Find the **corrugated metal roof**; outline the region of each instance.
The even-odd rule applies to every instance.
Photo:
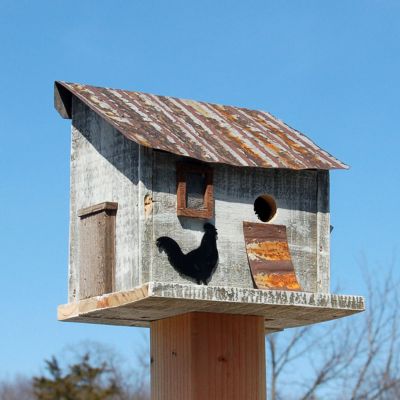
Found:
[[[319,147],[306,136],[293,129],[267,112],[195,101],[122,90],[95,87],[73,83],[55,82],[55,106],[64,118],[71,118],[71,99],[73,94],[129,139],[144,146],[213,163],[221,163],[238,166],[272,168],[307,169],[347,169],[346,165]]]

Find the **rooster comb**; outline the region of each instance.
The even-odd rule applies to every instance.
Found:
[[[204,224],[204,231],[206,232],[213,233],[217,233],[217,228],[216,230],[215,226],[210,223],[208,223],[208,222]]]

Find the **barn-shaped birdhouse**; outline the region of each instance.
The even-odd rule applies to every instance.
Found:
[[[365,306],[361,297],[330,294],[330,249],[329,170],[348,168],[302,134],[266,112],[134,92],[60,82],[55,83],[55,105],[62,118],[72,119],[69,290],[68,304],[59,307],[59,320],[139,326],[147,326],[149,322],[194,311],[263,316],[266,329],[275,330],[338,318],[363,310]]]

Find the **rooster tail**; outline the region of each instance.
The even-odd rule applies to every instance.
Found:
[[[171,265],[180,273],[185,273],[184,255],[179,245],[176,241],[169,237],[160,237],[156,240],[156,244],[160,252],[165,252]]]
[[[156,244],[160,252],[165,252],[168,256],[171,254],[176,254],[183,255],[183,254],[179,245],[176,241],[169,237],[160,237],[156,240]]]

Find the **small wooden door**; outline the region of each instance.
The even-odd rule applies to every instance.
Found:
[[[84,299],[100,295],[114,291],[115,259],[115,217],[117,209],[117,203],[105,202],[81,210],[77,213],[80,218],[79,235],[79,299]]]

